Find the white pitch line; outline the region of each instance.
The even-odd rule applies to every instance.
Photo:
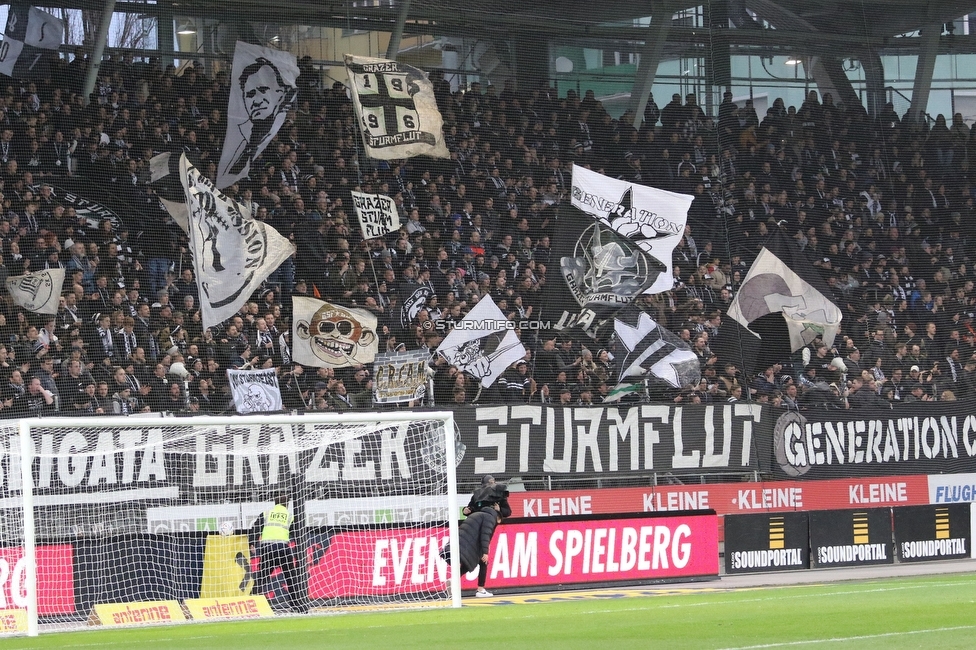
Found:
[[[947,627],[899,632],[882,633],[870,635],[862,635],[846,637],[837,637],[825,639],[819,639],[755,645],[724,648],[719,650],[757,650],[771,648],[789,647],[827,643],[856,641],[874,639],[946,632],[962,630],[969,630],[976,629],[976,625]]]

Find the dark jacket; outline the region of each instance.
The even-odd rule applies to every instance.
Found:
[[[481,557],[488,553],[490,544],[497,522],[499,514],[492,508],[485,508],[474,513],[462,522],[459,531],[459,544],[461,571],[467,573],[478,567]]]
[[[500,504],[498,514],[504,519],[510,517],[512,512],[508,499],[509,493],[505,485],[497,483],[494,485],[485,486],[475,490],[467,506],[468,511],[473,512],[489,507],[496,503]]]

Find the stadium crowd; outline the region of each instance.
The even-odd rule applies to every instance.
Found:
[[[456,93],[438,72],[431,75],[451,157],[385,163],[364,158],[351,103],[341,82],[325,89],[307,57],[300,62],[298,106],[246,180],[226,191],[297,245],[297,252],[230,321],[206,331],[199,324],[198,293],[185,236],[162,209],[149,182],[148,159],[161,152],[187,152],[212,176],[220,156],[230,82],[225,71],[210,78],[201,67],[176,71],[117,52],[102,64],[97,88],[87,106],[79,88],[89,61],[82,52],[55,62],[47,79],[5,82],[0,99],[1,277],[60,266],[67,270],[61,308],[52,318],[28,313],[5,300],[0,311],[0,418],[44,413],[223,412],[230,407],[225,369],[276,367],[286,407],[341,411],[371,406],[372,368],[320,369],[292,364],[288,350],[292,295],[311,295],[367,309],[379,316],[380,352],[438,347],[442,333],[426,321],[457,321],[487,294],[514,320],[544,320],[545,285],[559,271],[550,249],[575,162],[617,178],[694,195],[685,235],[674,252],[674,290],[642,299],[653,314],[689,344],[701,361],[702,383],[677,390],[652,390],[648,398],[687,403],[757,400],[792,408],[886,408],[899,403],[973,398],[976,382],[974,195],[969,156],[976,153],[976,137],[958,115],[929,122],[897,116],[890,103],[877,117],[814,92],[797,108],[777,99],[763,116],[725,96],[714,116],[706,115],[694,96],[674,96],[661,108],[651,99],[638,129],[630,112],[614,120],[590,92],[473,84]],[[817,341],[805,352],[745,375],[740,360],[713,355],[722,320],[753,259],[776,228],[794,238],[825,279],[844,314],[843,330],[831,349]],[[487,391],[440,359],[434,361],[434,399],[438,405],[495,402],[601,403],[618,381],[613,352],[541,328],[519,332],[530,352]],[[393,195],[404,226],[388,237],[364,241],[350,206],[354,188]],[[63,194],[88,187],[94,197],[111,194],[121,206],[120,219],[93,219]],[[399,323],[399,304],[421,283],[437,294],[405,329]]]

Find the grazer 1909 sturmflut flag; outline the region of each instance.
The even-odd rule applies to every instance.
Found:
[[[180,170],[188,212],[188,232],[200,297],[202,325],[206,328],[217,325],[236,313],[266,278],[294,253],[294,246],[274,229],[252,218],[247,208],[226,196],[182,156]]]
[[[436,352],[441,355],[451,364],[479,380],[482,386],[486,388],[490,387],[509,366],[525,356],[526,350],[514,330],[504,326],[507,319],[489,295],[485,295],[444,339]]]
[[[227,114],[227,131],[217,171],[217,187],[223,189],[249,174],[251,164],[269,144],[284,123],[297,98],[298,66],[294,54],[237,41],[235,49]]]
[[[353,203],[365,240],[380,237],[390,232],[400,230],[400,220],[397,208],[392,198],[382,194],[374,194],[351,191]]]
[[[228,378],[237,412],[241,414],[277,411],[283,408],[281,393],[275,368],[256,370],[227,370]]]
[[[0,45],[0,73],[17,78],[34,78],[46,76],[50,66],[39,64],[63,43],[64,27],[61,20],[37,8],[22,4],[11,4],[3,39]]]
[[[384,59],[357,56],[346,54],[345,59],[355,111],[359,119],[365,149],[368,156],[376,159],[391,160],[423,155],[439,158],[448,158],[449,154],[444,138],[442,117],[437,107],[432,86],[427,77],[427,73],[415,67]]]
[[[292,357],[295,362],[303,365],[335,368],[353,366],[373,362],[378,349],[377,318],[367,310],[345,307],[316,299],[296,296],[293,300],[293,324]]]
[[[56,268],[6,278],[5,285],[14,303],[32,312],[42,314],[56,314],[58,310],[60,297],[66,271],[62,268]]]

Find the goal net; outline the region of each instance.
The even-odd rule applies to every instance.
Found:
[[[69,421],[56,418],[3,423],[0,433],[0,634],[33,634],[93,625],[111,626],[264,616],[351,607],[404,607],[461,604],[457,559],[441,557],[450,539],[457,540],[456,437],[451,413],[394,412],[357,414],[218,418],[113,418]],[[276,502],[287,508],[286,542],[265,531]]]

